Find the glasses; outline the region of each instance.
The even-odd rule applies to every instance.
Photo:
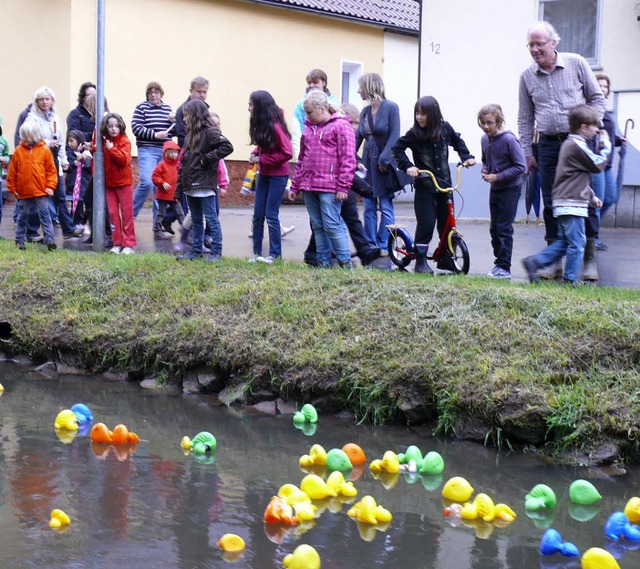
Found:
[[[530,42],[526,44],[526,47],[530,50],[534,48],[542,49],[540,48],[542,48],[551,41],[553,40],[549,39],[543,42]]]

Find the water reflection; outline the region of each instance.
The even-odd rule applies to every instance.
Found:
[[[0,567],[100,567],[106,569],[128,567],[205,568],[227,566],[214,543],[225,533],[237,533],[248,545],[235,567],[281,568],[283,558],[302,542],[317,548],[324,568],[499,569],[578,567],[576,560],[539,557],[538,544],[545,529],[552,526],[582,551],[593,546],[608,548],[620,561],[622,569],[640,566],[638,544],[607,542],[602,531],[608,516],[640,492],[640,472],[636,468],[623,477],[596,476],[600,472],[552,467],[527,454],[503,454],[474,444],[442,442],[417,429],[355,427],[332,417],[321,417],[313,436],[295,428],[290,417],[270,417],[239,409],[226,410],[214,397],[166,395],[141,390],[135,386],[75,377],[46,378],[8,364],[0,364],[0,379],[6,390],[0,402]],[[355,469],[349,474],[359,492],[356,501],[368,494],[394,514],[388,527],[365,525],[348,517],[349,501],[329,500],[318,502],[320,517],[294,528],[263,523],[264,508],[283,483],[299,484],[305,474],[298,466],[298,460],[315,442],[327,449],[340,448],[347,442],[357,442],[372,460],[390,449],[399,452],[414,443],[425,453],[433,449],[443,455],[446,467],[443,475],[372,475],[367,468]],[[504,525],[475,521],[453,527],[443,515],[442,486],[452,476],[465,476],[477,490],[511,506],[519,516],[515,522]],[[61,436],[52,429],[57,412],[79,402],[88,404],[97,420],[110,425],[125,423],[142,438],[136,447],[91,444],[85,430],[72,437]],[[203,430],[211,431],[219,442],[213,463],[206,464],[183,452],[179,442],[184,435],[192,436]],[[558,497],[558,506],[552,511],[524,512],[524,495],[540,481],[553,487]],[[568,484],[578,477],[590,478],[604,498],[597,506],[577,506],[568,502]],[[48,528],[49,513],[57,507],[71,516],[69,531],[59,535]]]

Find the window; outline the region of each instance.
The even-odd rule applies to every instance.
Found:
[[[593,67],[599,64],[600,11],[602,0],[540,0],[540,19],[550,22],[556,29],[561,39],[559,46],[560,51],[577,53],[583,56]]]
[[[358,80],[362,75],[362,65],[363,64],[344,60],[342,62],[342,75],[341,94],[340,99],[341,103],[351,102],[352,103],[356,103],[360,101],[360,97],[358,95]]]

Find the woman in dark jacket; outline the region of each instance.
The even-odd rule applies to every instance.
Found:
[[[211,255],[206,258],[210,261],[219,261],[222,257],[222,232],[215,206],[218,171],[218,162],[233,152],[233,146],[214,125],[207,105],[201,100],[194,99],[185,104],[184,113],[187,131],[179,172],[179,191],[186,195],[189,208],[192,214],[193,236],[191,251],[179,257],[178,260],[191,260],[203,257],[204,219],[212,231]]]

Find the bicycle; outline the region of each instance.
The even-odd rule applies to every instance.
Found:
[[[437,247],[431,256],[427,256],[427,260],[436,261],[438,268],[449,270],[456,274],[468,274],[470,266],[470,258],[468,248],[461,234],[456,227],[456,218],[454,213],[453,192],[458,190],[461,182],[461,171],[464,166],[461,162],[457,164],[457,180],[455,186],[444,188],[440,186],[434,174],[428,170],[420,170],[419,178],[431,177],[435,187],[439,192],[448,193],[447,205],[448,211],[448,216]],[[406,268],[411,262],[417,258],[420,244],[415,244],[406,227],[398,224],[392,224],[386,226],[390,233],[387,246],[389,257],[396,266],[402,269]],[[428,244],[422,245],[426,250]]]

